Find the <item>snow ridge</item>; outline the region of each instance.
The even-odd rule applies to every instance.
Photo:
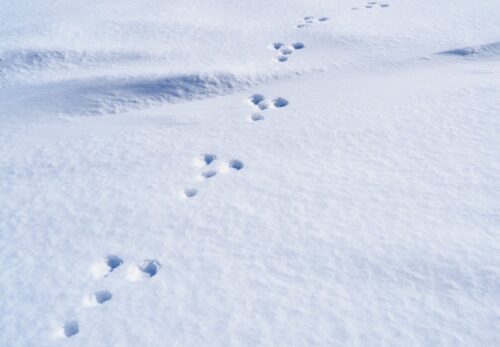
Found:
[[[458,56],[470,58],[483,58],[500,57],[500,41],[494,42],[486,44],[475,46],[466,47],[457,49],[450,50],[438,53],[439,54],[443,55]]]

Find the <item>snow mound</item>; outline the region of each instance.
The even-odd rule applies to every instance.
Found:
[[[5,51],[0,54],[0,70],[19,70],[23,69],[30,70],[50,67],[59,68],[65,65],[73,65],[78,66],[108,64],[124,61],[133,61],[145,58],[145,54],[136,52],[106,51],[94,51],[58,50],[23,49],[19,50],[13,50]]]
[[[25,86],[23,95],[11,95],[10,99],[13,104],[21,98],[42,113],[58,113],[88,115],[95,115],[122,112],[131,109],[139,109],[159,105],[166,102],[171,103],[201,99],[234,92],[250,86],[259,82],[259,78],[237,75],[231,73],[221,72],[220,73],[192,74],[186,74],[162,76],[119,77],[103,77],[80,80],[63,81],[48,83],[43,86],[44,94],[35,93],[39,86]],[[15,113],[15,109],[10,112]],[[8,105],[4,106],[8,109]]]
[[[437,53],[439,54],[444,55],[458,56],[471,58],[485,58],[496,57],[500,56],[500,41],[481,45],[477,46],[473,46],[456,49],[451,50]]]

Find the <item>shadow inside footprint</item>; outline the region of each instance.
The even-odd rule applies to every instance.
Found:
[[[115,255],[108,255],[106,259],[106,263],[109,268],[110,268],[110,272],[111,272],[118,267],[123,263],[123,260],[119,257]]]
[[[145,261],[139,264],[138,266],[141,271],[149,275],[149,277],[152,277],[156,275],[161,266],[161,264],[156,260],[145,260]]]
[[[251,115],[251,120],[254,121],[259,121],[264,120],[264,116],[258,113],[255,113]]]
[[[272,44],[273,48],[277,50],[284,46],[284,43],[280,42],[276,42]]]
[[[264,110],[268,108],[269,106],[269,102],[268,100],[264,100],[260,102],[257,106],[260,110]]]
[[[112,296],[112,294],[111,292],[107,290],[102,290],[104,291],[98,291],[94,293],[95,299],[97,303],[102,304],[107,301],[111,300]]]
[[[198,190],[193,188],[188,188],[184,190],[184,195],[188,198],[190,198],[196,196],[198,192]]]
[[[206,171],[201,174],[205,179],[208,179],[215,176],[218,173],[214,170],[208,170],[210,171]]]
[[[303,18],[303,21],[308,24],[309,24],[313,23],[314,19],[314,17],[312,16],[307,16]]]
[[[281,108],[286,106],[288,105],[288,101],[280,96],[272,101],[273,106],[277,108]]]
[[[293,43],[292,46],[295,50],[303,49],[306,46],[301,42],[295,42],[297,43]]]
[[[248,98],[248,101],[255,105],[257,105],[263,101],[264,101],[265,97],[263,95],[259,94],[254,94]]]
[[[79,332],[79,323],[75,320],[71,320],[73,321],[67,321],[64,325],[63,329],[64,333],[65,336],[68,337],[75,335]]]
[[[239,160],[235,159],[228,161],[228,167],[233,169],[237,171],[241,170],[244,166],[243,162]]]
[[[202,161],[207,165],[209,165],[214,161],[218,158],[217,157],[215,154],[207,153],[206,153],[201,156]]]

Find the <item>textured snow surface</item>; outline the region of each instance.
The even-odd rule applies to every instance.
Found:
[[[500,346],[500,8],[496,0],[464,1],[405,0],[377,2],[357,0],[202,1],[188,0],[62,1],[0,0],[0,331],[0,347],[49,346]]]

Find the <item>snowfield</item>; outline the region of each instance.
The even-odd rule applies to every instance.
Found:
[[[500,346],[500,20],[500,7],[495,0],[464,1],[404,0],[371,1],[353,0],[224,1],[220,0],[68,1],[0,0],[0,347],[86,346]]]

